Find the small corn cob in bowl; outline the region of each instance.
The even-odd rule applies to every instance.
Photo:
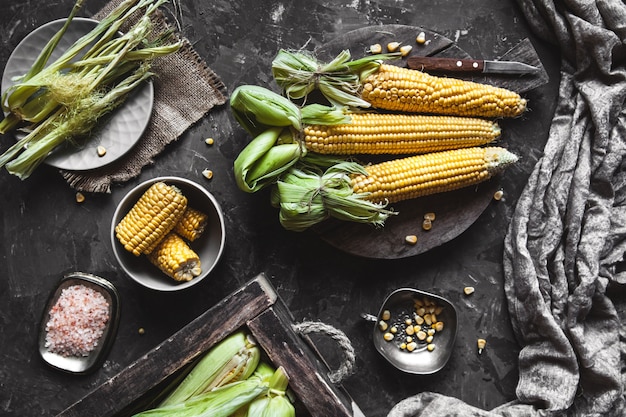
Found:
[[[116,259],[126,274],[136,282],[150,289],[161,291],[173,291],[185,289],[201,281],[208,276],[220,260],[225,242],[225,228],[223,215],[219,203],[204,187],[192,181],[178,177],[159,177],[141,183],[131,190],[121,199],[112,218],[111,231],[111,242]]]

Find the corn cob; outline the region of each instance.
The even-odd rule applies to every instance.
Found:
[[[150,261],[168,276],[177,281],[189,281],[202,273],[200,258],[187,244],[180,236],[175,233],[171,232],[163,238],[155,249],[147,256]]]
[[[503,88],[453,78],[432,76],[424,72],[387,64],[381,64],[378,71],[368,76],[362,83],[362,98],[376,108],[396,111],[445,114],[465,116],[500,117],[513,117],[518,116],[526,110],[526,100],[522,98],[516,93]]]
[[[353,191],[358,194],[365,194],[367,200],[377,203],[391,203],[427,195],[449,191],[480,183],[488,179],[509,165],[517,161],[517,157],[503,148],[495,147],[476,147],[470,148],[438,152],[383,162],[365,167],[367,174],[356,174],[351,177]]]
[[[143,194],[137,202],[115,227],[116,236],[126,250],[137,256],[143,253],[148,255],[174,227],[181,217],[187,206],[187,199],[176,186],[167,185],[163,182],[156,182]]]
[[[177,234],[191,242],[197,239],[204,231],[207,223],[208,217],[205,213],[191,207],[187,207],[187,208],[179,221],[176,225],[174,230]]]
[[[255,371],[260,361],[260,350],[253,338],[242,331],[237,331],[224,339],[214,346],[202,357],[185,378],[158,406],[163,407],[184,402],[194,397],[218,387],[249,378]]]
[[[413,154],[484,145],[492,142],[499,138],[501,132],[497,123],[486,119],[465,117],[372,113],[351,113],[351,122],[346,124],[328,125],[310,125],[304,127],[304,140],[306,148],[310,151],[323,154],[337,154],[341,155],[360,154]]]

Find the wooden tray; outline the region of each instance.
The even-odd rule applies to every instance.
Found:
[[[188,325],[83,398],[60,413],[56,417],[80,417],[129,416],[145,408],[163,387],[186,370],[188,366],[217,343],[238,329],[246,327],[256,339],[271,362],[276,366],[283,366],[290,379],[289,388],[296,394],[298,415],[305,415],[301,410],[312,416],[338,417],[359,416],[364,415],[346,393],[328,380],[328,369],[308,337],[294,332],[292,315],[267,278],[261,274],[208,310]]]
[[[493,196],[499,187],[499,176],[487,182],[470,188],[407,201],[390,206],[400,214],[390,217],[383,228],[377,229],[370,225],[330,220],[317,226],[313,229],[324,241],[337,248],[357,256],[369,258],[394,259],[418,255],[443,244],[457,237],[473,224],[493,200]],[[376,42],[384,46],[389,42],[396,41],[413,46],[410,56],[433,56],[463,58],[471,58],[450,39],[430,30],[419,27],[402,25],[380,25],[361,28],[344,34],[315,50],[316,56],[323,61],[331,60],[343,49],[350,50],[353,60],[367,55],[369,47]],[[537,74],[517,75],[450,74],[446,75],[501,87],[523,93],[548,83],[548,76],[534,48],[527,38],[498,59],[519,61],[541,68]],[[423,231],[421,225],[426,212],[434,212],[437,218],[429,232]],[[418,244],[410,245],[405,242],[405,236],[418,235]],[[421,32],[425,32],[427,41],[422,45],[416,44],[416,37]],[[390,64],[405,66],[406,60],[389,60]],[[500,146],[506,147],[506,131],[503,131],[503,140]],[[480,57],[490,59],[495,57]]]

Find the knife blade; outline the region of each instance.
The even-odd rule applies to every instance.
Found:
[[[539,68],[525,63],[514,61],[481,60],[475,59],[462,59],[438,57],[425,57],[413,56],[406,59],[408,68],[427,71],[456,72],[476,72],[487,73],[510,74],[530,74],[539,72]]]

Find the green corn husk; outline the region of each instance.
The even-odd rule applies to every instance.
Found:
[[[343,50],[329,63],[319,62],[313,54],[303,51],[294,51],[280,50],[274,59],[271,66],[274,79],[290,99],[306,99],[311,92],[318,89],[331,104],[340,107],[345,106],[367,108],[371,106],[368,102],[360,98],[361,81],[376,70],[383,61],[400,57],[399,53],[370,55],[357,60],[351,60],[351,53],[347,50]]]
[[[8,172],[22,179],[27,179],[55,148],[65,143],[77,145],[96,128],[102,118],[125,102],[130,92],[153,75],[149,70],[152,60],[157,57],[175,52],[180,48],[180,42],[164,45],[171,33],[162,34],[151,41],[147,41],[152,29],[150,17],[166,0],[125,0],[89,32],[74,43],[53,63],[48,62],[50,56],[83,0],[77,1],[64,26],[51,38],[27,73],[16,79],[16,83],[2,94],[2,109],[9,114],[0,122],[0,133],[5,134],[25,124],[27,134],[0,156],[0,167],[6,166]],[[136,13],[142,13],[133,27],[123,35],[118,36],[121,25]]]
[[[180,384],[158,406],[165,407],[184,402],[218,387],[237,381],[249,378],[257,368],[260,358],[260,350],[252,338],[241,330],[232,334],[217,344],[207,352]]]
[[[245,406],[259,396],[265,394],[269,389],[268,385],[256,376],[252,376],[247,379],[230,383],[194,397],[186,401],[141,412],[133,416],[136,417],[229,417],[239,409]]]
[[[367,223],[377,226],[383,226],[385,221],[393,212],[386,209],[384,205],[377,204],[365,200],[366,194],[354,194],[349,175],[355,173],[365,173],[364,169],[360,163],[345,161],[334,164],[329,163],[330,167],[322,172],[318,166],[302,164],[296,165],[283,174],[272,189],[271,202],[273,206],[279,208],[279,221],[285,229],[293,231],[303,231],[331,217],[343,220],[361,223]]]
[[[254,136],[253,140],[243,149],[234,162],[235,179],[240,190],[251,193],[258,191],[274,183],[279,176],[306,155],[306,149],[297,137],[304,124],[333,124],[346,123],[351,120],[342,110],[316,104],[305,106],[301,108],[283,97],[263,87],[245,85],[237,88],[231,97],[230,104],[235,117],[244,129]]]
[[[283,367],[279,367],[272,373],[266,377],[269,384],[269,389],[266,394],[257,398],[248,406],[246,417],[295,417],[295,408],[286,395],[286,391],[288,387],[289,379]]]

